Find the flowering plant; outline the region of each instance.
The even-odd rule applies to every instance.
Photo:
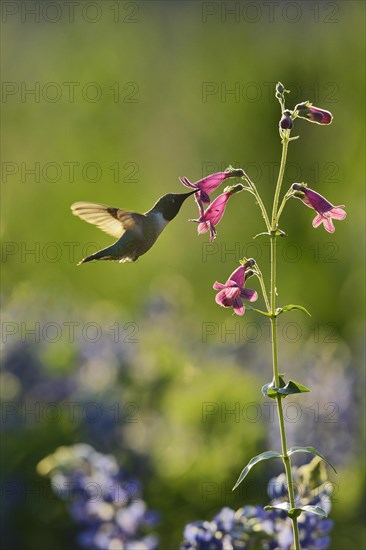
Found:
[[[191,221],[198,222],[198,234],[210,231],[210,241],[216,238],[216,226],[223,217],[228,200],[235,192],[246,191],[254,196],[259,207],[265,224],[265,232],[259,234],[270,240],[270,280],[268,289],[260,268],[255,259],[243,259],[224,284],[215,281],[213,288],[218,291],[215,303],[226,308],[232,308],[236,315],[245,315],[244,299],[252,303],[258,299],[257,291],[246,288],[246,281],[251,276],[256,276],[259,281],[266,310],[246,307],[269,318],[271,323],[273,379],[262,387],[263,396],[276,400],[281,443],[281,451],[266,451],[251,459],[241,472],[233,489],[241,484],[255,465],[266,460],[278,458],[283,461],[287,487],[281,496],[287,495],[287,499],[280,501],[274,499],[269,506],[259,512],[245,508],[235,513],[225,508],[211,524],[191,524],[186,528],[183,548],[250,548],[242,542],[238,545],[232,540],[232,533],[243,532],[258,514],[268,522],[275,522],[276,517],[287,518],[286,526],[292,521],[292,537],[294,550],[300,550],[302,544],[311,547],[311,543],[300,535],[299,525],[312,525],[316,530],[317,518],[326,518],[329,508],[323,506],[321,502],[310,501],[306,503],[295,497],[295,487],[291,456],[296,453],[305,453],[314,455],[329,463],[320,451],[312,446],[288,447],[282,402],[287,396],[311,391],[300,382],[285,379],[285,375],[279,373],[277,328],[279,315],[296,309],[310,315],[305,306],[290,304],[278,307],[276,282],[277,274],[277,239],[286,235],[279,225],[280,217],[289,199],[297,198],[318,213],[312,222],[315,229],[322,224],[329,233],[334,233],[333,219],[342,220],[347,216],[343,205],[335,206],[305,183],[293,183],[280,200],[289,143],[300,136],[290,137],[297,118],[321,125],[329,125],[332,121],[332,114],[326,110],[315,107],[308,101],[297,104],[292,111],[285,107],[285,95],[289,91],[279,82],[276,87],[276,96],[281,108],[279,130],[282,146],[282,156],[270,215],[267,210],[255,184],[243,170],[230,167],[224,172],[209,176],[192,185],[187,178],[181,178],[182,183],[198,189],[196,200],[199,207],[199,218]],[[208,194],[217,188],[226,177],[239,176],[246,183],[229,186],[211,204]],[[265,548],[291,548],[292,540],[284,544],[278,538],[276,543]],[[327,548],[329,540],[325,537],[315,548]],[[319,531],[328,532],[329,522]],[[202,202],[209,203],[207,210],[203,209]],[[308,514],[314,519],[305,519]],[[237,527],[243,523],[246,527]]]
[[[60,447],[53,453],[47,456],[40,461],[37,468],[39,474],[50,477],[53,491],[68,503],[69,511],[73,519],[83,527],[77,539],[81,547],[88,549],[104,550],[114,548],[120,550],[132,550],[136,549],[145,550],[157,550],[158,538],[153,534],[147,533],[157,522],[157,514],[148,510],[146,505],[141,496],[141,490],[138,480],[127,477],[126,473],[118,464],[114,456],[100,453],[88,444],[77,444],[69,447]]]
[[[207,548],[218,550],[238,549],[247,550],[259,548],[289,550],[292,546],[292,536],[291,521],[286,512],[279,509],[281,505],[286,502],[287,487],[285,474],[281,474],[268,482],[267,492],[271,500],[269,510],[257,505],[247,505],[235,511],[225,506],[211,521],[198,521],[188,524],[184,531],[184,541],[181,546],[181,550],[189,550]],[[296,499],[296,505],[305,507],[310,505],[320,507],[328,512],[331,508],[330,495],[331,490],[326,481],[326,474],[324,466],[318,457],[314,457],[310,463],[293,470],[293,475],[297,490]],[[330,541],[329,533],[333,525],[332,521],[319,515],[301,514],[299,520],[300,541],[304,548],[315,548],[319,550],[328,548]]]

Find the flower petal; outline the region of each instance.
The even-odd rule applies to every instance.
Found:
[[[194,196],[195,201],[198,206],[199,212],[199,217],[202,218],[203,218],[204,214],[204,208],[202,202],[201,193],[196,193]]]
[[[329,211],[329,215],[330,214],[332,218],[339,220],[343,220],[346,216],[347,215],[345,211],[343,210],[344,206],[342,205],[343,206],[338,206]]]
[[[326,216],[323,220],[323,224],[325,229],[330,233],[334,233],[335,229],[333,222],[331,218],[331,217]]]
[[[213,225],[217,225],[222,218],[225,210],[226,204],[230,196],[230,193],[223,193],[216,198],[207,209],[204,214],[204,218],[210,220]]]
[[[198,199],[203,203],[208,204],[210,203],[210,198],[207,192],[202,190],[198,192],[197,195],[199,195]]]
[[[316,228],[323,223],[324,217],[322,214],[318,214],[313,220],[312,224],[314,228]]]
[[[242,298],[251,302],[257,301],[258,297],[258,293],[254,290],[245,288],[242,288],[240,294],[241,298]]]
[[[311,207],[319,213],[323,213],[327,212],[335,207],[321,195],[311,189],[304,187],[302,190],[306,198],[303,199],[303,201],[306,205]]]
[[[227,297],[226,292],[225,290],[220,291],[215,297],[215,300],[217,304],[223,307],[231,307],[232,305],[232,301],[231,299]]]
[[[210,175],[196,182],[197,187],[201,190],[209,194],[215,190],[222,182],[231,176],[229,172],[219,172]]]
[[[328,111],[323,109],[315,108],[317,107],[310,106],[309,109],[311,113],[308,118],[313,122],[324,125],[329,124],[332,122],[332,118],[333,118],[332,114]]]
[[[245,308],[240,298],[237,298],[233,300],[233,308],[235,313],[240,316],[244,315],[245,311]]]
[[[244,285],[244,278],[246,269],[246,265],[241,265],[231,274],[227,282],[232,281],[238,285],[238,286],[243,287]]]
[[[216,237],[217,232],[216,231],[215,227],[212,222],[209,222],[210,228],[210,242],[212,242]]]
[[[235,286],[236,287],[226,287],[225,291],[227,298],[231,299],[235,299],[239,297],[241,293],[241,289],[239,287]]]
[[[184,177],[180,177],[180,182],[185,186],[194,189],[198,188],[196,184],[192,183],[187,179],[189,178]]]
[[[197,229],[198,233],[199,234],[203,234],[210,230],[210,223],[208,222],[200,222]]]
[[[223,290],[225,287],[225,285],[216,281],[213,285],[213,289],[218,290]]]

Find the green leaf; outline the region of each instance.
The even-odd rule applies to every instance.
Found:
[[[298,382],[292,381],[290,380],[285,386],[278,389],[277,390],[278,393],[285,396],[300,393],[310,392],[311,390]]]
[[[290,509],[290,504],[287,502],[283,502],[275,505],[269,505],[264,507],[265,510],[272,510],[277,509],[279,510],[288,512],[291,508]]]
[[[279,452],[275,451],[266,451],[255,457],[251,459],[242,471],[235,485],[232,490],[235,490],[240,483],[244,480],[253,466],[262,461],[274,458],[281,458],[282,456]]]
[[[284,502],[276,505],[272,505],[266,506],[263,508],[266,510],[279,510],[287,512],[287,515],[291,518],[296,518],[300,516],[302,512],[303,511],[299,508],[291,508],[289,503],[288,502]]]
[[[311,316],[311,315],[307,309],[300,305],[291,304],[287,305],[282,307],[283,308],[278,308],[276,311],[277,315],[281,314],[283,312],[295,310],[299,310],[305,313],[309,316]]]
[[[270,397],[271,399],[275,399],[277,395],[278,391],[278,387],[277,389],[275,385],[275,381],[273,378],[272,382],[267,384],[263,386],[261,390],[263,395],[266,396]],[[283,378],[284,375],[279,375],[280,388],[282,388],[286,386],[285,382]]]
[[[278,228],[273,232],[271,232],[273,235],[281,237],[287,236],[287,234],[283,231]]]
[[[299,447],[295,446],[290,448],[286,451],[289,456],[295,453],[304,452],[318,456],[326,462],[333,469],[335,473],[337,473],[336,469],[334,467],[325,457],[325,456],[312,446],[304,447]]]
[[[265,510],[277,510],[286,511],[290,518],[296,518],[304,512],[311,513],[318,515],[324,518],[327,517],[327,513],[321,508],[317,506],[307,505],[301,507],[291,508],[289,502],[283,502],[273,506],[269,505],[264,507]]]
[[[257,234],[252,238],[254,239],[258,238],[257,237],[265,235],[270,236],[270,233],[268,232],[262,232],[258,234]]]
[[[322,507],[310,505],[306,505],[306,506],[301,507],[301,510],[307,512],[315,514],[325,518],[326,517],[329,515],[321,508]]]
[[[301,393],[310,392],[310,389],[303,385],[298,382],[292,381],[291,380],[286,384],[284,380],[283,375],[279,375],[280,386],[276,389],[274,380],[270,383],[263,386],[262,391],[263,395],[267,396],[272,399],[274,399],[279,395],[282,397],[289,395]]]
[[[261,390],[263,395],[272,399],[275,399],[277,395],[277,391],[276,390],[272,384],[271,382],[270,384],[263,385]]]
[[[246,306],[247,311],[248,310],[251,310],[261,314],[262,315],[269,317],[271,317],[271,313],[266,312],[252,307],[250,306]]]

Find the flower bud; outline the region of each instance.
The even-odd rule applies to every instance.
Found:
[[[278,93],[282,95],[283,94],[285,90],[284,85],[280,82],[278,82],[276,86],[276,93]]]
[[[245,187],[241,184],[238,184],[234,185],[225,187],[224,192],[224,193],[228,193],[233,194],[237,192],[242,191],[244,188]]]
[[[280,121],[280,128],[284,130],[290,130],[292,129],[294,125],[293,121],[291,117],[291,112],[287,110],[283,112],[283,115]]]
[[[304,187],[307,187],[303,184],[297,183],[293,183],[292,185],[292,189],[295,191],[302,191]]]
[[[225,173],[229,173],[230,175],[230,177],[239,177],[239,178],[243,177],[245,173],[243,169],[239,168],[237,169],[231,166],[229,166],[225,171]]]
[[[308,101],[306,101],[296,105],[295,110],[298,114],[298,118],[303,118],[311,122],[316,123],[322,125],[326,125],[331,123],[333,118],[332,114],[329,111],[312,106],[312,104]]]
[[[253,267],[256,263],[256,261],[252,258],[248,258],[250,259],[242,258],[244,259],[240,260],[240,264],[246,268],[246,269],[249,268]]]

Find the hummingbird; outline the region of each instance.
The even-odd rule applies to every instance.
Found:
[[[77,265],[95,260],[113,260],[121,263],[135,261],[149,250],[167,225],[178,213],[184,201],[191,195],[198,191],[194,190],[188,193],[178,194],[167,194],[161,197],[150,210],[143,214],[91,202],[76,202],[71,205],[72,213],[87,222],[95,225],[118,240],[110,246],[82,259]]]

